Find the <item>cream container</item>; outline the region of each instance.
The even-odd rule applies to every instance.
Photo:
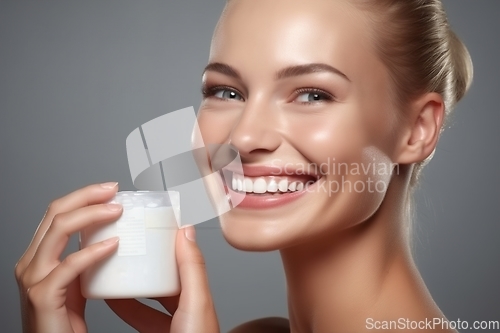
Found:
[[[119,203],[123,205],[123,212],[120,218],[115,222],[103,225],[89,227],[80,232],[80,247],[84,248],[90,245],[115,236],[119,237],[119,245],[117,250],[114,254],[86,270],[81,276],[81,291],[84,298],[93,299],[141,298],[172,296],[180,293],[180,283],[175,254],[175,239],[180,225],[180,209],[179,192],[171,191],[124,191],[117,193],[111,203]]]

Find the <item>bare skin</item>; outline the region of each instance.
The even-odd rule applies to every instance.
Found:
[[[199,110],[198,120],[205,143],[232,143],[240,152],[244,166],[300,166],[333,162],[363,165],[372,160],[385,165],[399,165],[392,175],[363,175],[346,174],[346,180],[367,184],[371,180],[388,184],[385,191],[343,191],[328,193],[318,187],[292,203],[272,208],[237,208],[220,217],[224,237],[233,246],[242,250],[259,251],[280,250],[288,286],[289,332],[296,333],[366,332],[369,317],[376,321],[397,320],[401,318],[417,321],[444,317],[427,290],[414,264],[408,246],[407,225],[410,217],[406,209],[410,199],[409,181],[413,163],[422,161],[434,151],[442,124],[444,108],[442,97],[434,93],[425,93],[410,104],[406,110],[397,110],[394,106],[388,71],[375,54],[370,23],[365,14],[345,1],[321,0],[306,1],[294,0],[240,0],[229,2],[214,33],[208,66],[203,76],[205,95]],[[232,333],[263,331],[263,327],[278,331],[284,328],[283,318],[266,318],[239,325]],[[341,181],[340,174],[322,173],[317,184]],[[331,69],[321,66],[305,67],[312,64],[326,64]],[[454,332],[436,329],[432,332]]]

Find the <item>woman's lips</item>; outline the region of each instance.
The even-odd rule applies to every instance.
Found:
[[[224,169],[225,187],[226,193],[228,193],[234,206],[238,208],[257,209],[273,208],[285,205],[298,199],[308,192],[312,192],[316,182],[320,179],[319,175],[313,174],[305,174],[299,170],[294,170],[289,168],[265,165],[242,165],[241,170],[235,170],[228,168]]]

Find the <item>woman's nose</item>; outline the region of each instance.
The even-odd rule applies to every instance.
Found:
[[[241,156],[248,158],[258,153],[267,153],[275,151],[281,145],[281,136],[279,133],[279,123],[277,115],[267,106],[262,105],[265,103],[252,103],[247,102],[247,104],[231,133],[230,140],[231,144],[239,150]]]

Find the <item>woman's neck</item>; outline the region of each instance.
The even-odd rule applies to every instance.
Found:
[[[408,244],[407,229],[409,218],[407,211],[408,197],[400,193],[408,193],[406,180],[396,178],[392,183],[381,206],[375,214],[368,220],[340,233],[325,235],[318,239],[292,247],[280,250],[287,281],[290,324],[292,333],[301,333],[362,332],[367,331],[371,322],[407,318],[413,321],[443,315],[435,305],[413,264]]]

